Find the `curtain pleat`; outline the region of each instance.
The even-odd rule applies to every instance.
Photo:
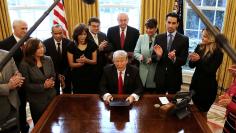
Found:
[[[7,0],[0,0],[0,17],[1,15],[0,24],[0,40],[2,40],[8,37],[12,34],[11,23],[10,24],[10,19],[8,11],[8,7]]]
[[[150,18],[156,18],[158,22],[158,24],[159,32],[162,33],[166,31],[165,24],[165,18],[166,14],[173,11],[174,5],[175,0],[142,0],[141,3],[141,11],[140,28],[140,32],[142,35],[145,31],[145,27],[144,25],[146,20]]]
[[[87,24],[90,17],[98,17],[99,13],[98,8],[98,0],[93,4],[89,5],[85,3],[81,0],[64,0],[65,11],[67,19],[68,26],[68,30],[70,37],[72,36],[74,27],[78,24],[80,23],[84,23]]]
[[[228,39],[230,43],[232,48],[235,50],[236,48],[236,29],[235,25],[236,21],[236,1],[234,0],[227,0],[226,12],[225,13],[224,20],[223,33]],[[222,89],[227,89],[231,83],[233,78],[231,74],[228,72],[228,68],[232,65],[232,61],[228,55],[224,52],[224,56],[222,64],[218,71],[217,78],[219,87]]]

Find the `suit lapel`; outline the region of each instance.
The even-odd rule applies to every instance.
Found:
[[[126,90],[128,86],[127,87],[130,77],[130,70],[128,65],[127,64],[125,73],[124,78],[124,82],[123,89],[125,93],[126,91]]]
[[[64,38],[63,40],[62,38],[62,56],[66,56],[67,44],[65,43],[67,43]]]
[[[112,81],[115,83],[113,83],[115,86],[114,90],[116,87],[117,89],[114,91],[118,91],[118,78],[117,70],[114,64],[113,67],[112,71],[113,69],[113,76],[114,74],[113,79]]]
[[[163,46],[165,51],[167,51],[167,33],[165,33],[163,37],[164,42],[164,46]]]
[[[53,44],[48,46],[51,47],[49,51],[50,52],[54,53],[51,55],[55,55],[53,56],[57,57],[57,50],[55,45],[56,45],[53,38],[51,40],[51,44]],[[50,51],[51,50],[53,51]]]
[[[127,28],[124,42],[124,47],[127,47],[125,46],[129,44],[129,38],[133,37],[132,36],[131,34],[132,34],[128,25]]]
[[[98,33],[97,34],[99,46],[101,43],[104,39],[103,40],[102,36],[100,32]]]
[[[119,26],[117,26],[116,31],[115,30],[116,34],[117,38],[116,36],[117,40],[117,43],[118,41],[117,46],[118,44],[117,49],[121,49],[120,42],[120,37],[121,39],[120,34],[120,30]]]

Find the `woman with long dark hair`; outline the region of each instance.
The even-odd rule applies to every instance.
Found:
[[[44,46],[40,40],[35,38],[30,38],[26,43],[24,50],[24,57],[19,69],[23,76],[26,78],[24,84],[24,88],[26,91],[26,96],[30,106],[31,115],[33,120],[34,124],[36,124],[50,102],[56,94],[56,89],[55,91],[54,85],[55,73],[53,63],[50,57],[44,55],[45,51],[45,50]]]
[[[73,92],[76,93],[97,93],[98,83],[98,75],[96,67],[97,61],[97,47],[96,43],[88,38],[88,34],[89,32],[87,26],[84,24],[79,24],[79,25],[75,27],[73,34],[73,42],[69,45],[67,54],[69,65],[72,69],[72,76]]]

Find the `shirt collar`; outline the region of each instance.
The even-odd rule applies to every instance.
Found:
[[[90,31],[89,30],[90,34],[94,37],[98,35],[96,34],[95,34]]]
[[[62,40],[59,42],[57,42],[54,38],[54,42],[57,47],[57,43],[58,43],[62,44]]]
[[[177,32],[178,31],[175,31],[171,33],[173,37],[175,37],[175,36]],[[170,33],[168,32],[167,31],[167,35],[168,37]]]
[[[17,42],[21,41],[20,40],[19,36],[18,38],[14,33],[13,35]]]
[[[124,28],[124,33],[126,33],[127,29],[127,25],[125,29]],[[122,30],[119,26],[119,28],[121,34]]]
[[[122,71],[122,75],[124,75],[126,70],[126,68]],[[117,70],[118,76],[120,72],[117,68]]]

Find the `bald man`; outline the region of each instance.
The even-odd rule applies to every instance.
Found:
[[[14,20],[12,26],[13,24],[13,33],[11,36],[0,42],[0,49],[3,49],[8,51],[21,39],[26,35],[28,28],[28,27],[27,23],[23,20]],[[28,132],[29,126],[26,120],[26,96],[25,92],[23,88],[20,88],[18,91],[18,92],[20,99],[21,104],[20,105],[19,111],[20,129],[22,133],[24,133]],[[23,52],[22,47],[21,47],[17,49],[13,56],[13,58],[18,69],[20,63],[23,58]]]
[[[12,35],[4,40],[0,43],[0,49],[3,49],[9,51],[19,40],[25,36],[27,32],[28,26],[26,22],[22,20],[14,20],[13,23],[13,29],[14,31]],[[23,57],[23,53],[21,49],[20,48],[18,49],[17,50],[13,56],[15,62],[17,66],[18,67]]]
[[[112,48],[113,46],[113,51],[120,50],[126,50],[124,51],[128,52],[129,60],[129,62],[134,63],[133,60],[134,60],[133,56],[133,52],[136,45],[137,41],[139,37],[139,31],[136,29],[132,27],[128,26],[128,22],[129,20],[128,15],[124,13],[120,13],[117,18],[118,24],[117,26],[111,27],[109,28],[107,32],[107,37],[110,44],[111,42]]]

